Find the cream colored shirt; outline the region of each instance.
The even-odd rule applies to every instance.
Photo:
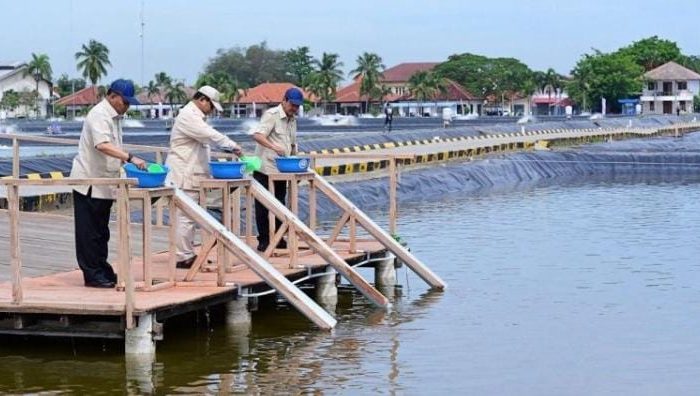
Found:
[[[191,101],[185,106],[181,109],[172,128],[170,142],[170,151],[167,156],[166,163],[170,170],[166,179],[166,184],[184,189],[198,189],[199,180],[209,178],[210,142],[221,148],[231,150],[239,147],[235,142],[216,130],[205,122],[205,114]]]
[[[260,123],[254,131],[254,133],[260,133],[266,136],[270,142],[280,145],[285,148],[285,155],[289,156],[297,153],[292,149],[292,145],[296,146],[296,140],[297,122],[295,117],[287,117],[281,104],[276,107],[267,110],[263,113]],[[264,174],[279,173],[274,159],[279,155],[273,150],[256,143],[255,155],[261,158],[262,162],[262,166],[260,172]]]
[[[111,143],[120,148],[122,144],[122,132],[121,117],[105,98],[89,111],[83,124],[78,150],[78,154],[74,158],[70,175],[71,178],[119,178],[122,160],[107,155],[97,150],[96,146],[102,143]],[[114,199],[116,195],[116,186],[92,186],[91,197],[105,199]],[[86,196],[90,186],[74,186],[74,189]]]

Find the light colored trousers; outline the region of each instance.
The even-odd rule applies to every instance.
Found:
[[[195,222],[186,215],[182,210],[177,210],[176,251],[177,261],[182,261],[190,258],[195,255],[193,247],[195,236]],[[196,202],[199,202],[199,196],[198,192],[190,190],[184,190],[185,193]]]

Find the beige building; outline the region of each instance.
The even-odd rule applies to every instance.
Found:
[[[15,62],[13,63],[0,63],[0,101],[6,92],[11,91],[21,95],[27,95],[37,91],[37,83],[32,75],[26,74],[27,64],[22,62]],[[0,109],[5,117],[46,117],[51,97],[51,82],[41,78],[38,85],[38,96],[35,103],[29,104],[22,104],[13,108]]]
[[[640,101],[642,105],[642,110],[644,114],[673,114],[684,113],[693,111],[693,98],[700,93],[700,74],[697,73],[674,62],[669,62],[645,73],[644,77],[647,81],[641,96]]]

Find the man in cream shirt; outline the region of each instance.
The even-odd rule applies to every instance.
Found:
[[[278,173],[275,161],[276,156],[287,156],[296,154],[296,134],[297,128],[296,115],[303,102],[303,92],[296,87],[287,89],[282,103],[276,107],[267,110],[263,115],[259,124],[253,132],[253,139],[257,142],[255,155],[260,157],[263,163],[260,171],[253,174],[254,179],[268,189],[268,175],[272,173]],[[270,237],[267,208],[256,200],[255,205],[256,224],[258,231],[258,250],[264,252],[269,245]],[[286,200],[287,186],[286,181],[274,181],[275,197],[284,204]],[[283,239],[277,247],[286,249],[286,243]],[[276,223],[277,230],[282,225],[278,219]]]
[[[170,147],[166,162],[170,169],[165,183],[185,190],[196,202],[198,195],[199,180],[209,178],[210,142],[227,151],[232,152],[239,156],[241,155],[240,147],[233,141],[206,123],[205,116],[213,113],[214,109],[222,112],[222,108],[219,102],[220,94],[216,89],[210,86],[202,86],[195,94],[190,102],[182,108],[176,118],[171,132]],[[193,244],[195,232],[195,222],[179,211],[176,246],[177,268],[190,268],[196,258],[193,248]]]
[[[117,79],[113,82],[108,90],[105,98],[91,109],[84,122],[79,143],[78,153],[73,161],[70,178],[118,178],[121,165],[125,162],[130,162],[144,170],[146,166],[145,161],[132,155],[122,149],[122,115],[126,113],[130,104],[139,104],[134,95],[134,86],[130,80]],[[89,287],[110,288],[115,286],[116,276],[111,266],[107,261],[108,255],[108,243],[110,238],[109,223],[110,213],[114,197],[114,186],[89,186],[75,186],[73,191],[75,230],[76,258],[83,273],[85,285]]]

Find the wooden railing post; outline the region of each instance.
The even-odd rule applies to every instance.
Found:
[[[13,178],[19,178],[20,170],[20,159],[19,146],[19,142],[17,138],[13,138],[12,140],[13,146],[13,155],[12,170],[12,174]]]
[[[8,210],[10,218],[10,256],[12,272],[12,303],[18,305],[22,303],[23,295],[22,288],[21,265],[21,254],[19,234],[19,186],[16,184],[9,184],[7,187]]]
[[[118,186],[117,205],[118,224],[119,234],[119,256],[120,268],[119,275],[121,279],[125,284],[125,300],[126,328],[131,330],[134,326],[134,320],[133,316],[134,306],[134,282],[131,272],[130,231],[130,217],[128,193],[128,186],[121,181]]]
[[[396,235],[397,221],[397,175],[396,158],[393,157],[389,159],[389,178],[390,182],[389,191],[389,199],[390,203],[389,212],[389,230],[392,235]]]

